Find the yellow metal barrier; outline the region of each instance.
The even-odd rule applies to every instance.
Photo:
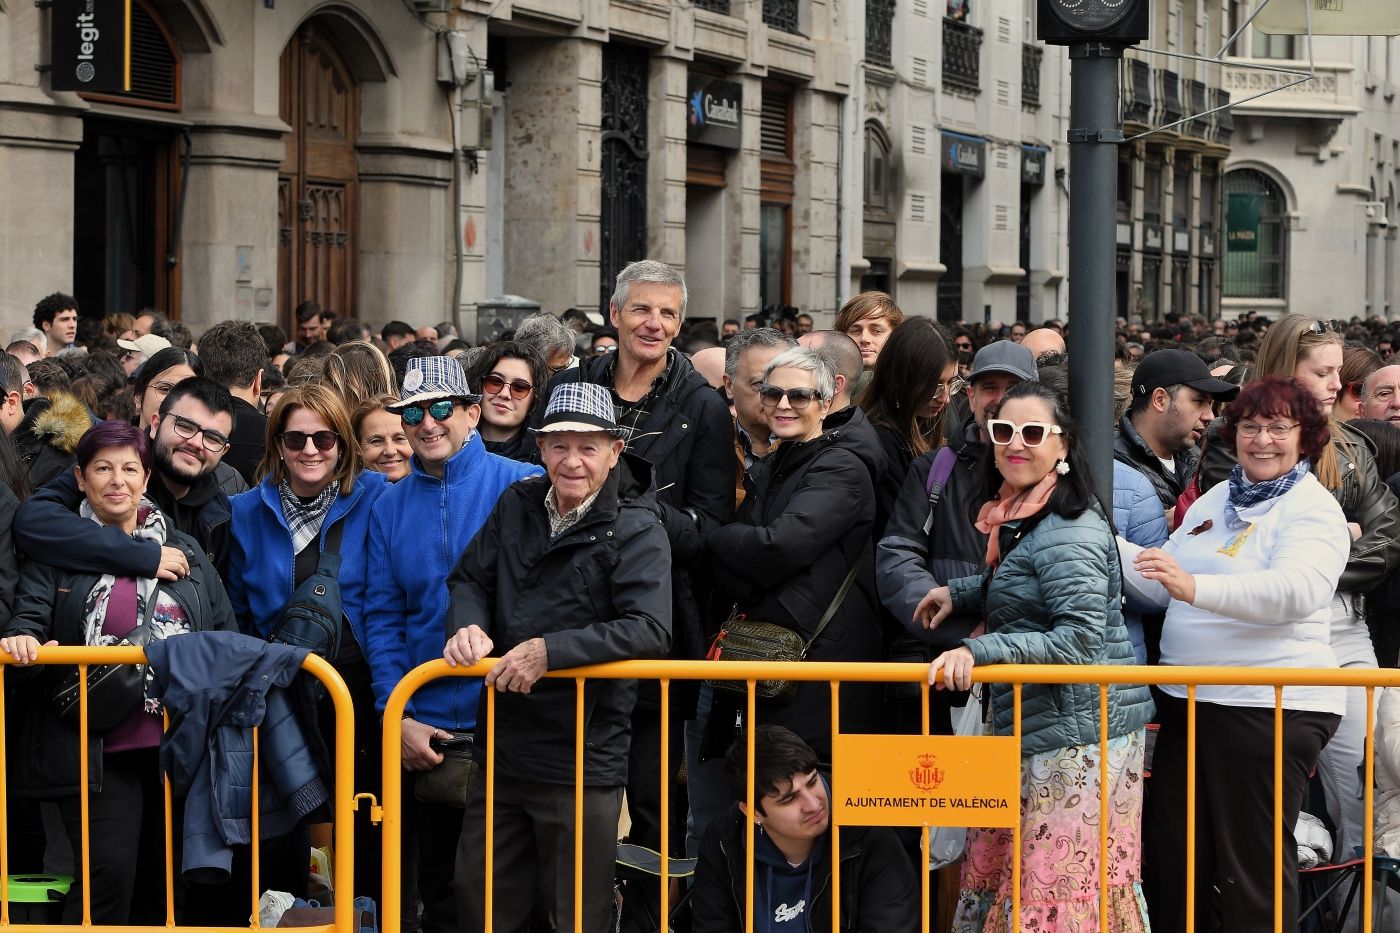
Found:
[[[1110,685],[1187,685],[1187,885],[1183,894],[1187,908],[1186,931],[1194,931],[1196,686],[1273,686],[1275,690],[1274,771],[1274,813],[1282,813],[1283,686],[1325,686],[1365,688],[1368,702],[1365,780],[1366,839],[1362,912],[1362,933],[1372,933],[1374,690],[1379,687],[1400,687],[1400,670],[1104,666],[998,665],[974,668],[975,682],[1013,685],[1014,736],[1019,744],[1024,684],[1086,684],[1100,687],[1100,892],[1108,891],[1108,754],[1108,702]],[[382,933],[401,933],[401,723],[409,698],[424,684],[445,676],[484,676],[496,663],[489,658],[470,668],[451,667],[442,661],[429,662],[408,673],[389,698],[384,718],[383,781],[384,877],[380,921]],[[923,735],[929,735],[927,664],[807,662],[795,663],[721,662],[724,678],[748,682],[748,723],[755,723],[755,682],[778,679],[830,683],[832,734],[838,735],[840,684],[918,682],[923,692]],[[584,682],[589,679],[647,679],[660,681],[662,704],[659,723],[667,723],[670,683],[713,678],[720,661],[629,661],[547,673],[547,677],[575,680],[578,695],[575,752],[576,814],[582,809],[582,702]],[[491,928],[495,772],[494,729],[487,728],[485,746],[486,853],[484,905],[487,929]],[[1283,933],[1283,892],[1278,880],[1283,868],[1282,820],[1275,820],[1274,930]],[[1018,794],[1012,853],[1012,914],[1020,930],[1020,823]],[[661,819],[661,918],[669,914],[668,820]],[[575,821],[575,931],[581,930],[581,826]],[[747,858],[745,928],[753,930],[753,859]],[[750,814],[754,810],[753,730],[749,728],[746,788]],[[832,870],[833,933],[840,933],[840,871]],[[930,933],[928,872],[922,874],[921,930]],[[662,812],[667,812],[668,742],[661,741]],[[832,818],[832,866],[839,866],[840,826]],[[484,711],[488,725],[494,721],[495,691],[487,690]],[[1108,898],[1100,895],[1100,929],[1107,929]],[[754,821],[748,819],[746,852],[753,852]],[[923,834],[927,865],[927,835]]]
[[[354,933],[353,920],[353,826],[354,794],[352,785],[354,758],[354,721],[351,697],[342,679],[329,663],[316,655],[308,655],[302,666],[324,685],[333,703],[336,720],[336,740],[333,758],[335,777],[332,795],[334,826],[347,828],[336,835],[333,857],[333,886],[347,895],[335,898],[334,923],[303,928],[308,933]],[[89,822],[89,754],[87,740],[79,739],[79,754],[83,852],[74,854],[81,862],[83,901],[83,926],[108,933],[154,933],[176,929],[182,933],[217,933],[229,928],[177,926],[175,921],[174,872],[171,787],[163,775],[165,805],[165,873],[166,921],[164,926],[108,926],[92,924],[90,907]],[[90,665],[145,664],[144,650],[136,647],[91,647],[41,646],[35,665],[77,665],[84,688],[79,697],[79,735],[88,735],[88,704],[86,680]],[[0,928],[11,925],[9,913],[9,874],[7,808],[6,742],[0,740]],[[258,871],[260,848],[258,794],[258,729],[253,732],[252,836],[251,862],[254,867],[251,894],[251,928],[259,929],[258,902]],[[19,666],[0,650],[0,731],[5,721],[4,677],[7,666]],[[22,924],[17,928],[35,933],[65,933],[74,927],[58,924]]]

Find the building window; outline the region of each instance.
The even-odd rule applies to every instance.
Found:
[[[885,134],[879,126],[873,122],[866,125],[865,143],[864,203],[867,210],[885,213],[889,208],[889,156],[890,144]]]
[[[135,0],[131,8],[131,89],[127,91],[114,91],[103,94],[83,94],[84,99],[115,102],[126,105],[176,111],[181,108],[181,61],[177,46],[163,22],[145,0]]]
[[[1219,201],[1220,193],[1219,176],[1211,172],[1203,172],[1200,179],[1200,198],[1199,229],[1204,233],[1213,233],[1218,229]]]
[[[1227,298],[1285,299],[1285,277],[1287,253],[1286,202],[1278,185],[1263,173],[1250,169],[1237,169],[1224,176],[1226,199],[1226,248],[1223,275],[1223,293]]]
[[[1144,194],[1143,219],[1149,223],[1162,223],[1162,216],[1163,189],[1162,182],[1162,164],[1148,161],[1144,167]]]
[[[895,8],[895,0],[866,0],[866,16],[865,55],[867,63],[887,68],[892,67],[892,24]]]
[[[1173,171],[1173,197],[1172,218],[1173,226],[1183,230],[1190,227],[1191,175],[1190,163],[1178,162]]]
[[[982,31],[959,18],[948,16],[943,20],[943,82],[944,86],[974,93],[980,92],[980,53],[982,42]]]
[[[1134,185],[1133,180],[1133,162],[1126,158],[1122,158],[1118,161],[1117,170],[1116,195],[1116,207],[1117,219],[1122,222],[1128,222],[1132,220],[1131,211]]]
[[[1253,35],[1253,57],[1268,59],[1284,59],[1291,60],[1295,58],[1296,44],[1296,37],[1291,35],[1273,35],[1255,31]]]
[[[763,0],[763,19],[766,24],[776,29],[792,34],[798,34],[798,0]]]
[[[765,309],[791,304],[791,214],[795,191],[795,165],[792,159],[792,117],[793,95],[791,87],[777,82],[765,82],[762,94],[760,136],[761,145],[760,224],[760,302]]]

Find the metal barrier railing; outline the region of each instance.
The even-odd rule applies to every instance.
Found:
[[[110,933],[122,933],[178,930],[182,933],[215,933],[225,927],[176,926],[171,787],[168,778],[162,775],[164,794],[164,826],[166,921],[164,926],[105,926],[92,924],[89,845],[90,765],[87,739],[89,716],[86,681],[90,665],[143,664],[147,660],[140,647],[91,647],[43,646],[34,665],[76,665],[80,673],[79,730],[79,760],[82,851],[73,853],[80,864],[83,898],[82,926]],[[351,697],[341,677],[328,662],[315,655],[307,655],[302,668],[322,682],[333,704],[336,726],[332,815],[337,832],[333,852],[332,881],[336,890],[350,893],[353,889],[354,834],[351,830],[356,800],[352,785],[354,758],[354,721]],[[8,777],[6,769],[6,742],[0,740],[0,927],[11,925],[9,905],[9,874]],[[251,831],[251,928],[260,929],[258,905],[260,897],[259,753],[257,729],[253,732]],[[302,928],[309,933],[354,933],[353,895],[335,898],[333,923]],[[0,650],[0,729],[6,721],[4,678],[7,667],[20,666]],[[37,933],[63,933],[73,927],[64,925],[26,923],[20,928]]]
[[[973,681],[1013,686],[1014,740],[1020,750],[1023,685],[1032,684],[1085,684],[1099,687],[1100,735],[1099,929],[1108,929],[1108,729],[1109,688],[1113,685],[1187,685],[1186,839],[1186,933],[1195,931],[1196,693],[1197,686],[1269,686],[1274,688],[1274,814],[1283,811],[1283,687],[1292,686],[1365,688],[1367,700],[1364,812],[1366,830],[1362,932],[1372,933],[1375,688],[1400,686],[1400,670],[1110,666],[999,665],[974,668]],[[583,813],[583,689],[587,679],[659,680],[661,703],[658,724],[668,724],[671,682],[723,678],[747,683],[747,723],[756,723],[755,683],[765,679],[829,683],[835,775],[839,781],[840,691],[841,684],[918,682],[922,692],[922,734],[929,737],[927,664],[806,662],[794,663],[724,662],[702,661],[629,661],[546,673],[550,677],[576,682],[575,814]],[[384,714],[383,789],[382,823],[384,834],[382,933],[401,933],[401,838],[403,795],[401,783],[401,723],[409,699],[423,684],[447,676],[484,676],[496,663],[488,658],[469,668],[448,666],[444,661],[429,662],[408,673],[391,694]],[[495,768],[495,690],[485,692],[485,874],[484,911],[487,930],[492,928]],[[1013,818],[1011,905],[1017,931],[1021,928],[1021,850],[1019,781]],[[1284,933],[1282,874],[1286,853],[1282,852],[1282,819],[1274,820],[1275,867],[1273,916],[1275,933]],[[840,826],[831,807],[832,933],[840,931]],[[748,728],[746,853],[754,852],[754,732]],[[574,930],[582,932],[582,825],[576,817],[574,860]],[[669,916],[669,820],[659,819],[661,842],[660,919]],[[753,930],[754,892],[753,859],[746,855],[745,928]],[[668,813],[669,742],[660,742],[661,813]],[[930,933],[929,872],[921,871],[921,933]],[[927,866],[928,832],[923,833],[923,855]]]

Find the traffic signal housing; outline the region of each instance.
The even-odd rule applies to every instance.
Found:
[[[1083,42],[1108,42],[1129,45],[1145,41],[1149,32],[1149,0],[1038,0],[1037,37],[1048,44],[1067,45]]]

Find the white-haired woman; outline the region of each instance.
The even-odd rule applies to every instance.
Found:
[[[861,448],[839,428],[823,430],[823,419],[832,407],[836,378],[830,361],[811,349],[794,347],[774,358],[765,371],[759,392],[763,414],[779,442],[776,450],[750,468],[745,478],[746,496],[735,522],[712,533],[707,545],[716,568],[715,582],[726,604],[749,618],[791,629],[809,643],[808,660],[878,660],[880,635],[870,543],[874,511],[872,472],[864,460],[877,452]],[[831,738],[828,686],[804,682],[791,703],[758,703],[758,723],[788,727],[811,745],[823,762],[830,762]],[[735,714],[744,704],[738,694],[716,695],[706,748],[719,755],[735,738]],[[841,692],[843,731],[857,728],[878,712],[861,688],[853,685]],[[838,604],[827,626],[818,634],[817,626],[831,605]],[[854,578],[843,596],[842,587],[854,567]]]

